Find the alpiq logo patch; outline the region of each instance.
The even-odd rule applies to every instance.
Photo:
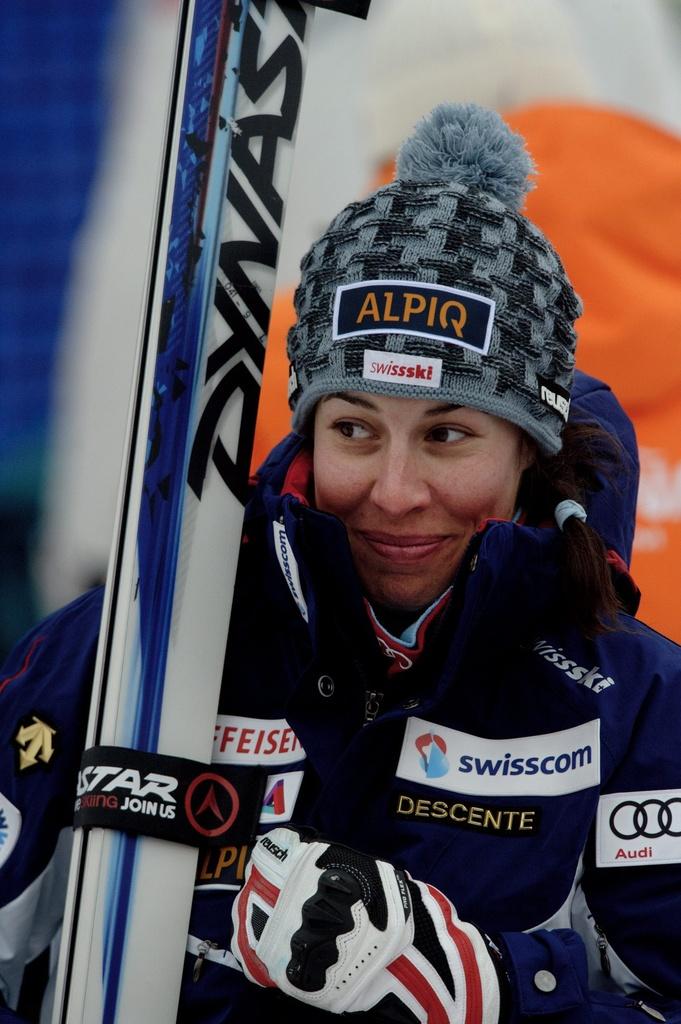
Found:
[[[495,307],[494,300],[456,288],[419,282],[398,280],[372,280],[341,286],[337,290],[334,303],[333,340],[373,334],[398,334],[427,338],[471,349],[483,355],[487,353],[490,343]]]

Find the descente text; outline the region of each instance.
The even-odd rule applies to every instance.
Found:
[[[505,835],[534,834],[539,830],[540,812],[538,808],[508,808],[469,804],[461,801],[449,801],[442,799],[421,798],[402,793],[398,795],[394,810],[396,817],[425,819],[440,823]]]

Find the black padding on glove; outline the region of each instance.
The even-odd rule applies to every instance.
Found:
[[[258,906],[254,905],[251,910],[251,924],[255,938],[260,939],[265,926],[270,916]]]
[[[394,993],[390,993],[380,1000],[372,1010],[365,1012],[344,1014],[344,1019],[353,1024],[360,1024],[364,1022],[368,1024],[419,1024],[418,1018]]]
[[[387,925],[387,909],[381,881],[375,860],[348,847],[332,844],[315,863],[319,868],[340,868],[353,874],[360,886],[360,895],[367,909],[370,921],[377,929],[384,931]]]
[[[291,983],[303,991],[310,992],[318,991],[324,987],[327,969],[338,961],[337,939],[341,935],[354,929],[354,921],[351,908],[361,896],[361,886],[351,871],[332,867],[327,869],[319,878],[316,893],[302,905],[302,925],[291,937],[291,958],[286,970],[286,976]]]

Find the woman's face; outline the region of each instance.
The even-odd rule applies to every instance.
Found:
[[[346,527],[354,563],[367,596],[372,602],[401,609],[423,609],[442,593],[450,583],[473,533],[488,518],[508,519],[513,515],[521,474],[532,460],[531,449],[519,427],[489,414],[436,401],[347,392],[322,399],[317,405],[314,427],[314,475],[316,508],[337,516]]]

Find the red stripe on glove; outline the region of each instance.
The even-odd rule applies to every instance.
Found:
[[[428,885],[427,888],[441,910],[448,933],[455,944],[462,963],[466,985],[466,1003],[465,1024],[482,1024],[483,1012],[482,985],[475,950],[469,937],[455,925],[452,912],[452,906],[445,896],[437,889]]]
[[[423,974],[405,955],[401,955],[387,967],[388,971],[413,995],[427,1013],[427,1024],[449,1024],[447,1014],[437,994]]]
[[[257,983],[264,987],[276,987],[264,965],[250,945],[247,932],[246,918],[250,893],[258,895],[271,907],[275,907],[280,890],[266,879],[256,868],[252,865],[249,879],[237,898],[238,902],[238,923],[237,942],[244,965]]]

